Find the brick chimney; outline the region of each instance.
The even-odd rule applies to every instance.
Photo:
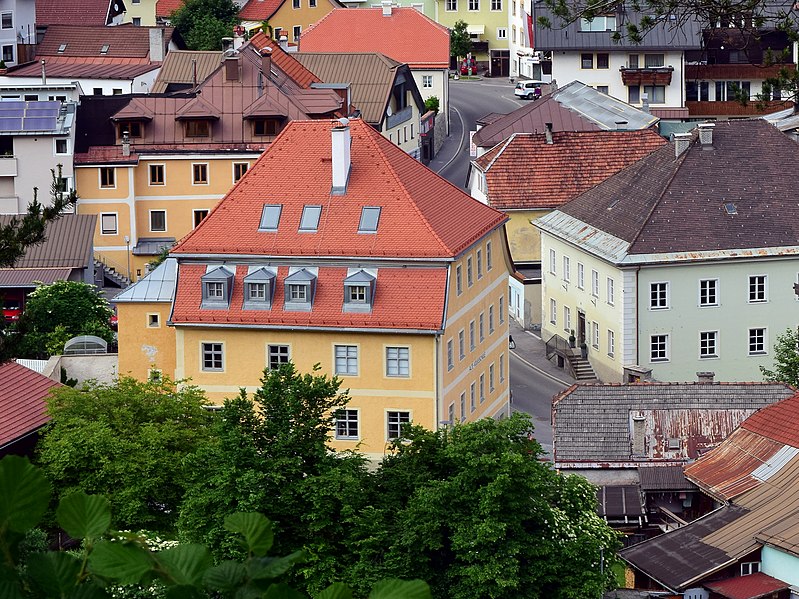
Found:
[[[698,126],[700,143],[701,143],[703,149],[712,149],[713,145],[713,130],[716,124],[712,123],[700,123]]]
[[[347,184],[351,168],[351,135],[348,118],[341,118],[334,125],[332,132],[332,184],[331,195],[342,195],[346,193]]]
[[[692,136],[690,133],[676,133],[673,135],[675,146],[675,157],[678,158],[690,147]]]
[[[149,28],[149,58],[151,62],[163,62],[164,58],[164,29],[160,27]]]
[[[392,17],[392,0],[381,0],[382,12],[383,17]]]
[[[711,371],[703,371],[701,372],[697,372],[697,381],[700,383],[705,383],[705,384],[714,382],[715,373]]]
[[[262,62],[262,72],[265,77],[269,78],[271,74],[272,56],[271,57],[272,51],[271,47],[266,46],[260,51]]]

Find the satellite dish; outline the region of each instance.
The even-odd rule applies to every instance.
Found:
[[[393,112],[391,107],[390,104],[387,108],[386,113],[388,117],[392,116]]]

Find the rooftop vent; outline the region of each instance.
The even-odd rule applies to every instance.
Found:
[[[714,123],[700,123],[698,126],[700,143],[704,149],[708,149],[712,148],[713,144],[713,132],[715,125]]]
[[[724,203],[724,208],[727,214],[729,215],[733,215],[737,214],[737,209],[735,204],[731,202],[728,202]]]
[[[693,136],[689,133],[675,133],[673,136],[675,144],[675,157],[680,157],[689,147]]]

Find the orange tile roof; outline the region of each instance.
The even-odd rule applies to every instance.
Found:
[[[792,447],[799,448],[799,430],[796,425],[799,420],[799,392],[793,397],[763,409],[754,414],[741,424],[742,428],[754,433]]]
[[[447,274],[447,268],[415,268],[391,267],[378,269],[375,291],[376,299],[371,313],[344,313],[342,309],[344,296],[344,280],[347,275],[347,267],[319,267],[315,296],[311,312],[284,311],[284,280],[288,273],[288,266],[278,267],[273,303],[270,310],[243,310],[243,279],[249,270],[246,264],[237,266],[229,310],[201,309],[202,291],[201,277],[206,271],[206,266],[198,264],[180,264],[179,279],[171,321],[177,324],[190,324],[247,325],[255,327],[304,326],[331,328],[371,328],[434,331],[442,328]]]
[[[14,362],[8,362],[0,365],[0,412],[3,416],[0,426],[0,448],[30,433],[44,425],[49,419],[46,413],[45,399],[49,394],[52,388],[61,386],[61,384]]]
[[[281,256],[335,256],[423,258],[453,258],[506,220],[506,215],[475,200],[404,152],[359,118],[350,121],[351,136],[351,171],[346,195],[332,195],[331,130],[335,121],[292,121],[246,174],[203,222],[180,242],[172,254],[206,255],[211,254]],[[303,206],[307,204],[324,206],[317,233],[297,233]],[[279,230],[273,233],[258,232],[263,205],[283,204]],[[378,206],[382,208],[377,234],[359,234],[357,230],[363,206]]]
[[[156,16],[168,18],[174,12],[183,6],[183,0],[157,0],[156,5]]]
[[[773,597],[777,592],[790,588],[788,583],[760,572],[750,575],[734,577],[704,584],[706,588],[727,599],[763,599],[767,597]]]
[[[37,58],[50,57],[93,57],[101,59],[116,58],[133,58],[148,59],[150,51],[150,29],[163,29],[163,38],[165,50],[172,37],[175,28],[140,27],[131,25],[123,25],[111,27],[101,26],[78,26],[50,25],[47,30],[41,43],[37,48]],[[108,44],[107,54],[101,54],[101,47]],[[66,46],[62,53],[57,52],[62,45]]]
[[[407,7],[393,7],[391,17],[383,17],[381,8],[335,9],[302,33],[300,40],[300,52],[377,52],[417,69],[445,69],[449,67],[449,30],[413,8]]]
[[[109,14],[109,0],[76,0],[65,2],[61,0],[37,0],[35,4],[36,26],[63,25],[75,25],[80,26],[91,25],[106,26]]]
[[[545,134],[517,133],[476,160],[475,164],[486,173],[489,202],[493,207],[504,210],[509,209],[556,208],[598,184],[667,143],[654,129],[631,131],[609,131],[553,132],[553,144],[547,144]]]
[[[276,41],[271,39],[260,30],[250,40],[250,44],[260,52],[263,48],[268,47],[272,49],[271,57],[274,64],[301,87],[305,88],[309,88],[312,83],[321,83],[321,80],[290,54],[284,51]]]
[[[270,18],[278,10],[285,0],[249,0],[239,12],[239,18],[243,20],[254,21],[264,21]]]

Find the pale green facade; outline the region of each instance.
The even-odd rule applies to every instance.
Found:
[[[500,52],[508,52],[511,30],[509,23],[509,12],[511,3],[519,0],[435,0],[435,6],[436,12],[433,18],[439,23],[451,29],[457,21],[462,20],[467,23],[473,42],[477,44],[477,50],[473,54],[482,69],[489,68],[492,55],[496,56]]]

